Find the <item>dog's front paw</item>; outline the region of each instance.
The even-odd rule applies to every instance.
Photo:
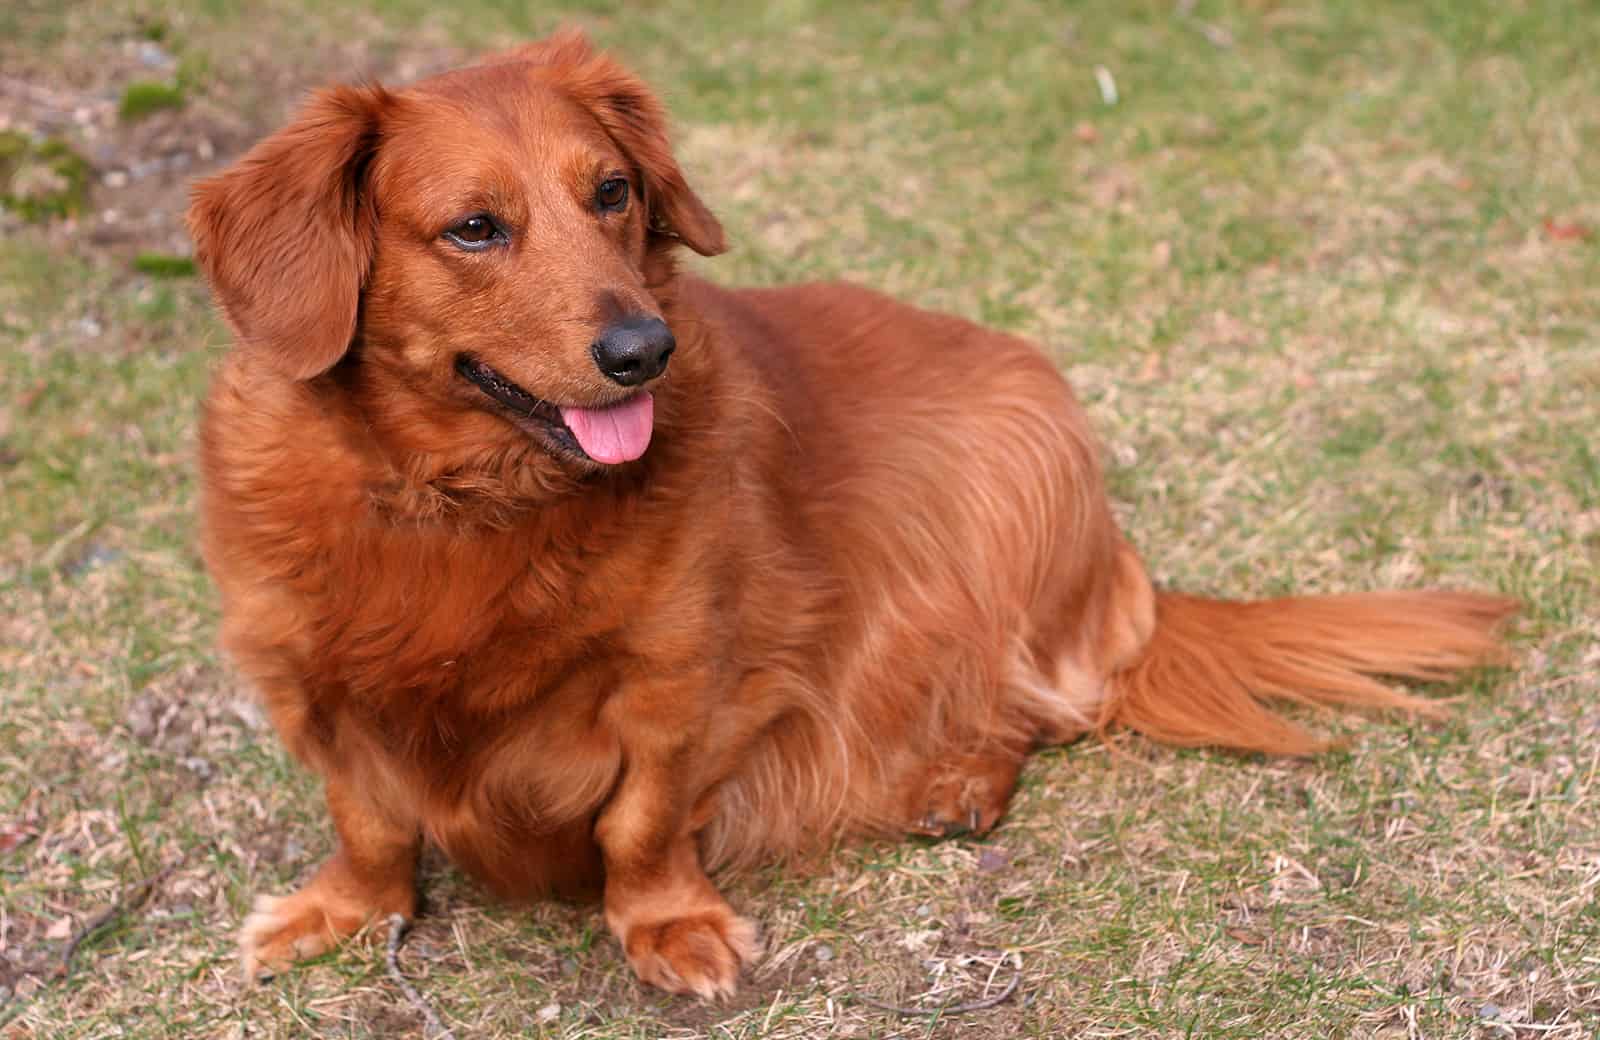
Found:
[[[315,957],[336,947],[339,943],[357,932],[385,909],[354,901],[315,882],[287,897],[259,896],[241,928],[239,943],[241,969],[246,982],[264,980],[287,969],[296,962]],[[391,910],[410,918],[412,909],[408,902]]]
[[[641,980],[673,993],[692,994],[706,1000],[727,999],[734,994],[741,969],[754,963],[760,952],[759,932],[755,923],[724,908],[652,922],[635,924],[629,929],[623,944],[629,963]]]
[[[302,899],[303,892],[286,897],[259,895],[240,930],[239,945],[241,970],[246,981],[264,980],[290,967],[294,962],[310,958],[327,951],[337,943],[338,937],[332,924],[322,910]]]

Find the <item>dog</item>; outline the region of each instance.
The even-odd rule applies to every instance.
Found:
[[[1087,418],[1056,368],[1028,342],[842,283],[731,291],[679,272],[677,254],[724,252],[725,232],[674,161],[661,104],[639,79],[571,31],[405,87],[339,86],[315,94],[291,123],[195,189],[188,218],[200,264],[236,342],[215,373],[200,425],[202,548],[223,604],[222,643],[258,692],[286,749],[323,779],[338,851],[292,896],[260,899],[241,930],[243,970],[255,978],[326,950],[380,916],[416,913],[415,862],[426,841],[503,898],[594,896],[638,977],[672,992],[724,999],[759,952],[758,932],[709,880],[718,869],[813,851],[852,835],[985,833],[1002,817],[1029,749],[1122,729],[1172,744],[1306,755],[1323,743],[1268,707],[1272,700],[1418,712],[1434,706],[1375,677],[1439,680],[1504,655],[1498,631],[1514,602],[1468,591],[1404,591],[1231,603],[1158,590],[1114,521]]]

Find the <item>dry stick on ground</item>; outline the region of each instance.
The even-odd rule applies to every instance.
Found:
[[[69,114],[81,101],[79,97],[48,88],[13,76],[0,75],[0,96],[9,96],[21,98],[35,104],[60,110]]]
[[[401,915],[397,913],[388,917],[389,932],[387,944],[386,959],[388,973],[407,999],[423,1016],[425,1024],[425,1035],[446,1040],[455,1040],[453,1032],[445,1026],[429,1003],[404,976],[399,967],[398,954],[401,941],[408,928],[408,921]]]
[[[127,890],[108,907],[90,919],[67,943],[55,973],[56,979],[65,979],[70,972],[73,958],[81,945],[91,936],[107,925],[119,919],[126,913],[139,907],[156,887],[186,861],[189,856],[186,852],[176,860]]]
[[[143,903],[157,886],[187,861],[194,848],[185,851],[174,861],[125,891],[108,907],[93,917],[73,935],[65,947],[50,981],[63,981],[70,973],[72,961],[77,951],[86,940],[101,929]],[[0,1030],[21,1014],[30,1001],[18,1000],[14,1002],[0,1001],[4,1006],[0,1011]]]
[[[932,1008],[916,1008],[884,1003],[863,994],[853,994],[853,999],[877,1009],[908,1017],[916,1016],[938,1018],[984,1010],[998,1005],[1009,999],[1019,986],[1022,978],[1021,955],[1014,955],[1015,972],[1005,987],[995,995],[963,1003]]]

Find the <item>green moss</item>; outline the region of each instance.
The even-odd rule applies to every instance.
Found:
[[[182,87],[155,81],[141,81],[130,84],[125,88],[119,108],[119,115],[122,120],[128,122],[138,121],[158,111],[179,108],[185,103]]]
[[[188,257],[156,253],[140,253],[133,262],[134,269],[140,273],[159,278],[172,278],[193,276],[196,270],[194,260]]]
[[[31,139],[24,133],[9,130],[0,132],[0,194],[8,190],[12,177],[32,149]]]
[[[36,141],[21,132],[0,132],[0,205],[19,214],[27,221],[36,222],[78,214],[86,207],[91,171],[89,163],[60,138],[49,138]]]

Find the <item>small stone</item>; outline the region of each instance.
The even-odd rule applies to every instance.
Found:
[[[918,917],[925,918],[930,917],[933,912],[933,907],[929,904],[922,904],[917,908],[915,912]]]
[[[819,944],[815,949],[814,953],[815,959],[819,962],[825,963],[831,961],[834,957],[835,953],[831,945],[825,944]]]
[[[120,170],[110,170],[103,177],[103,182],[108,188],[119,189],[126,186],[129,180],[128,174],[124,171]]]
[[[118,562],[124,556],[121,550],[97,542],[80,559],[62,569],[69,577],[77,577],[96,568]]]
[[[51,197],[61,195],[68,191],[70,185],[66,177],[48,165],[40,164],[21,165],[12,176],[10,184],[10,193],[18,199],[27,200],[45,200]]]
[[[242,699],[237,699],[230,702],[228,706],[229,711],[247,728],[254,731],[261,731],[265,729],[268,723],[264,713],[256,703],[250,700]]]
[[[550,1003],[539,1009],[536,1014],[537,1021],[543,1024],[548,1024],[557,1020],[560,1016],[562,1009],[560,1003]]]
[[[142,743],[149,743],[156,739],[161,729],[162,706],[157,697],[147,694],[143,694],[134,699],[126,711],[125,720],[133,737]]]
[[[138,48],[138,57],[141,63],[151,68],[163,68],[173,64],[173,57],[157,44],[150,41],[142,41]]]
[[[1004,848],[984,847],[980,852],[976,868],[981,872],[991,873],[1006,870],[1010,865],[1009,853]]]
[[[1501,1018],[1502,1010],[1498,1005],[1490,1003],[1480,1007],[1478,1011],[1478,1017],[1485,1020]]]
[[[577,960],[571,957],[564,957],[560,964],[560,971],[563,976],[571,977],[577,974],[580,966]]]

